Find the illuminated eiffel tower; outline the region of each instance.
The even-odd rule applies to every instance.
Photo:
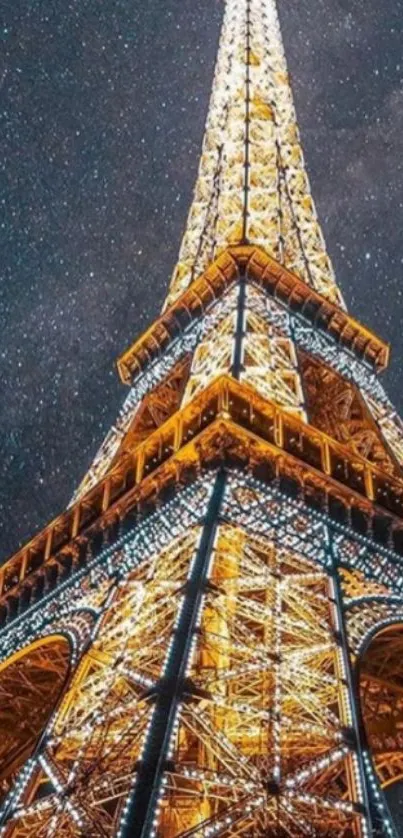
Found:
[[[117,836],[124,838],[208,838],[397,836],[382,788],[403,778],[403,427],[377,377],[388,361],[388,345],[348,314],[335,279],[318,223],[304,166],[274,0],[227,0],[213,89],[193,204],[163,313],[118,361],[119,374],[130,390],[120,414],[68,508],[1,568],[0,731],[1,837],[18,838]]]

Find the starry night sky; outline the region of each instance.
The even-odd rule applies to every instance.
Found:
[[[6,556],[65,506],[118,410],[125,393],[113,368],[116,357],[158,313],[177,254],[194,184],[213,71],[223,7],[221,0],[75,0],[15,0],[6,4],[1,81],[3,153],[2,170],[2,277],[0,297],[1,466],[0,509],[2,522],[1,555]],[[352,313],[393,343],[393,361],[384,381],[399,410],[403,412],[399,357],[403,357],[403,235],[403,115],[402,0],[279,0],[279,10],[308,169],[322,225],[339,281]]]

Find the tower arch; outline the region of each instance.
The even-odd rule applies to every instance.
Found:
[[[62,695],[71,671],[73,648],[68,632],[46,635],[18,650],[0,664],[0,799],[6,795],[18,771],[33,753]]]
[[[398,817],[394,798],[401,793],[403,782],[403,618],[381,624],[377,624],[367,636],[357,660],[356,681],[360,702],[360,709],[364,741],[379,785],[384,793],[394,819]]]

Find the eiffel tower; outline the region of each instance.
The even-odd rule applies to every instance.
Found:
[[[336,283],[317,218],[304,164],[274,0],[227,0],[197,183],[178,260],[162,314],[118,360],[119,375],[130,390],[121,411],[67,509],[0,568],[0,835],[4,838],[100,836],[127,838],[296,838],[307,837],[398,836],[383,790],[403,779],[403,427],[378,378],[388,361],[388,345],[349,314]]]

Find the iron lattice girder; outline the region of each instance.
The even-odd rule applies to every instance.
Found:
[[[287,70],[275,0],[228,0],[226,7],[196,186],[177,263],[170,286],[167,302],[173,301],[208,266],[224,248],[237,243],[249,242],[260,246],[330,300],[343,304],[316,214],[304,162]]]
[[[403,513],[403,481],[383,472],[348,448],[258,395],[253,389],[228,376],[222,376],[168,420],[132,452],[126,453],[102,481],[81,500],[56,520],[3,566],[0,575],[2,603],[17,598],[24,585],[32,586],[35,580],[47,568],[79,563],[82,546],[98,532],[123,519],[131,508],[152,502],[170,486],[189,480],[196,470],[219,462],[241,465],[245,468],[265,471],[267,480],[283,478],[290,480],[297,491],[302,491],[307,500],[332,513],[332,505],[357,512],[368,531],[372,531],[374,521],[384,537],[394,538],[400,550]]]
[[[323,825],[341,838],[356,823],[358,836],[362,810],[346,682],[338,639],[340,628],[334,610],[336,603],[329,552],[327,515],[310,512],[302,500],[291,500],[275,488],[241,474],[229,472],[219,517],[221,533],[202,598],[201,619],[192,629],[193,643],[186,679],[179,679],[172,757],[164,761],[157,787],[167,795],[161,814],[165,828],[177,815],[187,836],[191,804],[205,820],[206,834],[223,814],[246,829],[264,817],[266,834],[278,837],[279,822],[302,836],[314,823],[319,835]],[[115,600],[101,598],[100,627],[77,670],[43,746],[39,763],[35,761],[30,785],[24,784],[18,805],[12,803],[7,820],[7,837],[24,838],[34,833],[43,838],[54,822],[65,836],[91,835],[99,818],[106,835],[115,835],[123,801],[130,797],[140,764],[146,757],[155,698],[165,682],[172,643],[182,641],[180,617],[196,590],[191,583],[199,535],[205,524],[213,480],[205,478],[175,495],[167,508],[162,503],[149,520],[138,526],[145,534],[136,538],[137,526],[126,535],[124,548],[120,543],[103,550],[111,556],[87,575],[93,586],[82,585],[80,595],[68,596],[71,610],[98,594],[100,567],[108,567],[111,580],[120,571]],[[338,564],[347,562],[357,579],[345,593],[379,590],[379,584],[360,578],[357,560],[363,557],[363,545],[345,536],[334,537],[334,557]],[[360,634],[377,624],[378,612],[369,609],[367,619],[361,622]],[[199,743],[200,762],[189,764],[189,739]],[[276,767],[275,752],[282,768],[282,786],[267,780]],[[54,778],[60,787],[41,798],[39,789]],[[266,702],[281,700],[281,712],[276,715]],[[53,620],[58,612],[56,590],[49,615]],[[209,815],[201,802],[207,794],[212,808]],[[282,686],[281,695],[273,688],[280,674]],[[211,661],[219,667],[215,678]],[[382,556],[374,556],[376,568]],[[258,725],[261,737],[252,732]],[[257,762],[250,759],[255,748]]]
[[[219,375],[229,372],[236,377],[232,361],[236,345],[242,356],[242,363],[239,371],[241,380],[252,385],[261,395],[308,420],[305,387],[301,367],[300,350],[304,350],[339,373],[346,381],[339,385],[348,392],[348,381],[359,391],[365,402],[363,417],[367,413],[366,419],[361,424],[367,435],[372,416],[377,426],[378,450],[376,456],[367,459],[380,459],[378,455],[385,448],[381,458],[388,460],[388,446],[392,455],[391,465],[403,462],[403,425],[386,395],[375,372],[371,371],[369,364],[340,344],[329,331],[324,331],[311,324],[304,316],[267,294],[253,282],[245,282],[244,269],[240,265],[238,280],[204,311],[203,315],[189,321],[183,332],[166,347],[160,356],[154,358],[135,379],[115,425],[110,429],[72,500],[70,506],[86,495],[93,486],[101,480],[118,457],[125,443],[125,437],[137,423],[141,413],[159,392],[158,387],[171,376],[175,380],[178,366],[191,357],[191,370],[188,378],[184,374],[185,386],[183,405]],[[236,335],[236,322],[243,322],[241,340]],[[154,351],[158,350],[157,344],[153,341]],[[321,427],[323,431],[329,433],[328,427]],[[243,287],[245,300],[241,303]]]
[[[331,630],[332,593],[328,589],[327,575],[294,554],[263,539],[248,539],[239,527],[221,525],[219,504],[212,494],[213,519],[204,523],[203,533],[206,537],[211,526],[217,531],[213,554],[200,540],[200,551],[211,585],[204,585],[204,607],[200,613],[189,608],[193,593],[191,588],[184,593],[183,613],[196,619],[198,628],[188,653],[186,672],[188,678],[171,683],[172,695],[176,690],[176,717],[172,732],[155,753],[153,728],[160,738],[169,731],[169,713],[160,718],[157,704],[140,764],[127,830],[127,835],[152,835],[157,824],[163,835],[207,835],[214,824],[230,835],[232,825],[257,825],[261,812],[265,812],[266,834],[276,836],[289,820],[288,803],[305,794],[308,822],[319,824],[322,804],[326,809],[336,836],[349,826],[359,833],[361,802],[354,752],[347,743],[350,720],[347,695],[342,683],[344,669]],[[178,621],[169,656],[173,669],[179,665],[185,636]],[[148,810],[144,805],[144,785],[152,804]],[[298,670],[300,691],[294,691],[294,679]],[[198,588],[205,580],[204,574],[197,573]],[[305,649],[307,633],[312,643]],[[333,710],[340,699],[339,710]]]
[[[128,384],[154,360],[159,357],[189,324],[202,316],[213,302],[218,299],[235,283],[239,281],[241,270],[251,280],[257,283],[267,293],[288,306],[292,311],[299,312],[318,329],[327,333],[341,345],[380,370],[388,366],[389,348],[385,342],[339,307],[325,298],[258,247],[249,245],[228,248],[181,295],[126,352],[121,355],[117,362],[120,376],[123,382]]]
[[[247,534],[234,520],[254,504],[245,481],[229,478],[221,515],[216,495],[210,492],[198,506],[198,524],[172,539],[166,547],[148,555],[127,571],[103,612],[98,631],[77,670],[36,760],[16,799],[11,799],[5,824],[5,836],[48,835],[52,828],[65,836],[96,835],[101,823],[104,836],[116,835],[124,803],[134,787],[141,790],[140,775],[146,778],[155,739],[164,735],[156,750],[162,758],[160,769],[151,759],[156,795],[165,790],[166,803],[161,816],[168,831],[172,817],[189,828],[193,825],[189,805],[206,828],[226,815],[231,823],[258,824],[262,811],[267,819],[266,835],[278,835],[278,825],[320,823],[326,817],[337,837],[356,824],[358,836],[361,817],[361,795],[354,750],[348,730],[351,720],[341,657],[335,636],[333,595],[326,568],[264,533]],[[158,710],[167,694],[169,675],[174,677],[170,694],[176,711],[172,730]],[[152,820],[159,817],[157,801],[150,799]],[[183,668],[175,652],[183,643]],[[274,518],[268,497],[267,521]],[[138,808],[136,827],[146,812]],[[281,785],[270,778],[281,771]],[[300,679],[300,690],[295,690],[296,672]],[[287,504],[282,503],[283,514],[289,515]],[[208,812],[202,801],[209,798]]]

